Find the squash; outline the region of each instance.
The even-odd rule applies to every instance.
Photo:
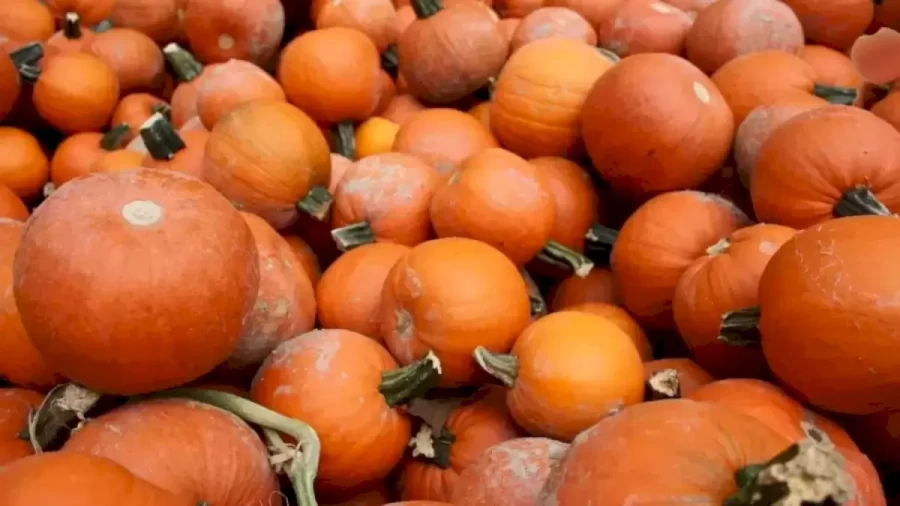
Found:
[[[692,18],[685,12],[669,4],[659,0],[624,0],[608,17],[599,22],[596,26],[599,45],[622,57],[644,53],[666,53],[677,55],[682,54],[686,36],[692,24]]]
[[[573,10],[561,7],[541,7],[524,16],[515,28],[510,41],[510,52],[513,53],[523,46],[536,40],[553,37],[570,39],[580,41],[592,46],[597,45],[597,35],[593,27],[579,14]]]
[[[801,21],[806,38],[816,43],[842,50],[849,49],[853,42],[864,33],[874,18],[874,3],[866,0],[837,0],[832,3],[821,4],[814,0],[785,0],[786,4],[795,12]]]
[[[196,84],[196,103],[197,113],[206,129],[211,130],[222,117],[239,106],[252,101],[265,100],[286,101],[285,92],[276,80],[259,67],[247,61],[233,59],[212,66]]]
[[[160,113],[164,116],[171,115],[171,107],[163,100],[148,93],[131,93],[121,98],[113,112],[110,123],[117,126],[124,123],[128,125],[129,131],[119,142],[126,144],[139,135],[141,127],[156,113]]]
[[[83,23],[87,25],[94,25],[103,21],[109,17],[112,11],[115,0],[46,0],[46,4],[50,11],[57,20],[63,20],[68,13],[75,13],[81,18]]]
[[[458,110],[446,108],[430,108],[413,114],[403,121],[395,139],[393,151],[414,155],[431,165],[441,173],[448,176],[466,159],[475,154],[489,148],[499,147],[499,144],[489,129],[471,115]]]
[[[129,28],[142,32],[160,44],[170,42],[182,36],[181,20],[185,16],[181,4],[187,4],[186,0],[116,0],[109,19],[114,26]]]
[[[601,177],[615,190],[627,195],[652,193],[694,187],[713,174],[727,157],[731,145],[735,122],[725,100],[715,84],[693,65],[673,55],[661,54],[643,54],[625,59],[600,77],[588,95],[581,116],[581,132],[589,155]],[[635,113],[635,104],[639,104],[639,113]],[[685,137],[685,131],[691,131],[692,135]]]
[[[0,184],[0,219],[10,219],[23,222],[27,220],[31,213],[19,196],[5,185]]]
[[[395,22],[396,10],[391,0],[348,0],[337,3],[323,0],[312,1],[311,16],[316,28],[320,30],[335,27],[342,27],[355,29],[367,35],[380,53],[384,52],[390,45],[395,43],[400,33],[399,28]]]
[[[420,103],[416,98],[408,94],[398,94],[393,97],[385,108],[379,113],[381,117],[391,121],[398,125],[403,125],[406,121],[420,111],[425,110],[425,106]]]
[[[848,55],[832,48],[820,45],[805,45],[800,51],[799,56],[814,69],[819,83],[831,86],[853,88],[862,88],[864,80],[854,67]]]
[[[193,55],[174,42],[163,47],[164,58],[168,61],[174,72],[178,76],[179,82],[171,97],[171,121],[177,128],[181,128],[190,120],[198,115],[197,107],[198,85],[207,69],[195,59]]]
[[[900,168],[900,133],[889,124],[867,111],[847,106],[830,106],[812,110],[796,116],[771,133],[760,151],[751,179],[751,195],[755,212],[760,220],[802,229],[832,218],[860,214],[891,214],[891,209],[900,210],[900,180],[894,175]],[[821,147],[812,151],[795,149],[812,141]]]
[[[334,202],[332,206],[332,235],[339,249],[345,251],[366,243],[384,241],[413,247],[429,238],[431,229],[429,210],[436,189],[441,181],[439,172],[413,155],[389,152],[364,158],[355,163],[343,176],[334,193]]]
[[[558,463],[568,449],[569,445],[552,439],[531,437],[514,439],[497,444],[489,448],[463,470],[458,479],[452,497],[452,503],[471,506],[534,506],[552,467]]]
[[[533,42],[513,53],[496,82],[492,96],[490,112],[490,127],[503,146],[521,156],[528,158],[544,156],[572,157],[581,151],[579,125],[579,117],[592,86],[615,62],[597,51],[595,47],[581,41],[558,38],[548,38]]]
[[[127,28],[113,28],[106,31],[98,33],[93,37],[90,48],[91,52],[102,60],[113,69],[118,78],[121,92],[140,91],[157,91],[163,87],[165,74],[164,58],[161,50],[151,38],[139,31]]]
[[[191,48],[201,61],[207,64],[225,62],[231,59],[246,60],[261,66],[266,66],[275,54],[282,39],[285,27],[285,12],[280,0],[260,0],[250,4],[239,1],[201,0],[190,0],[184,10],[182,23],[184,32]]]
[[[593,27],[597,27],[601,23],[613,15],[616,8],[623,3],[624,0],[545,0],[542,6],[549,7],[563,7],[568,8],[576,12],[586,19]]]
[[[890,61],[900,42],[900,33],[891,28],[883,28],[871,35],[864,35],[858,38],[854,43],[849,53],[854,68],[858,71],[865,81],[878,85],[887,85],[900,78],[900,70],[895,65],[885,64]]]
[[[354,140],[356,156],[361,159],[369,156],[387,153],[391,151],[398,132],[399,132],[400,125],[383,117],[373,116],[363,122],[355,131]]]
[[[47,181],[49,170],[49,162],[36,138],[31,134],[25,131],[14,127],[0,126],[0,150],[3,154],[0,158],[0,185],[4,185],[22,199],[28,199],[39,195],[43,186]]]
[[[278,346],[263,364],[253,382],[251,394],[253,400],[286,416],[304,420],[315,430],[323,446],[317,477],[317,489],[327,496],[365,486],[382,479],[396,466],[402,457],[410,436],[410,421],[398,407],[437,382],[442,368],[433,355],[406,368],[399,368],[389,352],[372,339],[351,331],[334,329],[313,331],[294,338]]]
[[[647,201],[625,222],[613,246],[611,257],[611,269],[621,302],[644,326],[653,329],[675,329],[671,308],[676,286],[683,272],[713,244],[749,222],[745,214],[730,202],[718,196],[694,191],[682,191],[662,194]]]
[[[490,79],[498,75],[509,53],[509,41],[499,30],[496,13],[475,2],[463,2],[444,5],[441,0],[411,0],[417,19],[401,33],[397,44],[399,61],[399,74],[403,76],[412,95],[424,102],[441,105],[448,104],[467,96],[486,85]]]
[[[482,368],[508,387],[507,404],[516,423],[533,436],[551,437],[563,441],[571,441],[581,432],[619,409],[643,401],[644,377],[641,357],[630,337],[614,323],[600,316],[578,311],[564,311],[550,314],[532,323],[518,339],[509,354],[492,352],[482,347],[475,348],[474,357]]]
[[[6,0],[3,6],[3,15],[0,19],[0,34],[19,41],[44,41],[51,37],[56,29],[54,16],[43,2],[32,0]]]
[[[298,206],[320,219],[324,218],[332,199],[323,186],[328,184],[331,162],[326,141],[316,124],[302,110],[282,101],[265,100],[247,103],[228,113],[215,125],[207,141],[202,170],[203,178],[243,210],[258,214],[279,230],[291,224],[298,218]]]
[[[527,161],[537,168],[554,202],[555,217],[549,238],[576,252],[584,252],[585,234],[593,223],[605,220],[605,213],[590,176],[584,168],[568,159],[556,157],[537,157]]]
[[[698,364],[718,377],[765,377],[768,372],[762,353],[758,349],[732,347],[718,340],[722,314],[754,305],[757,301],[759,279],[772,255],[797,232],[792,228],[771,224],[758,224],[737,230],[708,248],[705,254],[694,260],[681,276],[676,286],[673,301],[673,314],[680,335]]]
[[[0,388],[0,468],[12,462],[31,455],[33,451],[30,442],[18,437],[27,426],[29,415],[40,406],[43,400],[43,395],[34,391],[17,388]]]
[[[636,349],[637,349],[642,360],[645,364],[653,359],[653,350],[646,334],[637,322],[622,308],[616,305],[602,302],[586,302],[565,307],[565,311],[578,311],[600,316],[613,323],[629,336]]]
[[[257,254],[250,231],[232,205],[203,182],[173,172],[144,169],[110,174],[95,174],[68,183],[52,194],[32,215],[14,263],[13,287],[17,306],[30,340],[52,368],[87,387],[104,392],[134,394],[177,386],[209,372],[232,352],[257,294],[258,283]],[[96,262],[97,247],[101,249],[110,261]],[[186,272],[192,277],[189,284],[182,283]]]
[[[619,300],[614,280],[612,274],[608,269],[600,268],[594,268],[587,276],[583,277],[573,275],[563,279],[551,287],[548,294],[549,309],[554,312],[564,310],[576,305],[587,303],[602,303],[617,304]]]
[[[100,130],[109,120],[119,99],[120,85],[115,71],[101,59],[91,54],[77,52],[58,54],[46,59],[33,88],[33,103],[41,118],[55,128],[66,133],[73,133]]]
[[[141,152],[125,149],[118,149],[102,154],[91,166],[88,172],[95,173],[112,173],[117,172],[130,171],[141,167],[145,155]]]
[[[527,286],[514,263],[499,251],[485,243],[467,238],[445,238],[427,241],[415,247],[395,264],[385,280],[381,309],[381,330],[387,346],[401,364],[410,364],[432,350],[442,363],[441,385],[446,387],[483,384],[484,377],[471,354],[479,345],[497,353],[507,353],[519,335],[530,322],[530,306]]]
[[[804,32],[797,15],[784,3],[774,0],[722,0],[699,12],[685,39],[685,51],[688,59],[707,74],[712,74],[725,63],[739,56],[750,53],[768,50],[778,50],[798,55],[804,45]]]
[[[891,124],[895,129],[900,130],[900,93],[890,93],[871,107],[870,111],[877,116]]]
[[[53,34],[50,38],[46,40],[46,46],[52,48],[57,52],[89,52],[94,38],[94,32],[88,27],[82,26],[80,18],[77,13],[66,13],[62,29]]]
[[[184,173],[200,179],[202,175],[202,168],[206,145],[210,135],[207,130],[197,130],[180,133],[175,132],[171,124],[166,120],[162,114],[155,114],[140,127],[141,139],[147,150],[147,154],[142,156],[141,166],[149,168],[160,168]]]

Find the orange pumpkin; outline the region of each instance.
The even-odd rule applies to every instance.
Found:
[[[323,187],[328,184],[331,162],[327,143],[317,125],[301,110],[282,101],[267,100],[247,103],[225,115],[212,130],[206,145],[202,172],[203,178],[244,210],[261,216],[277,228],[284,228],[297,220],[298,206],[322,219],[327,212],[330,197]],[[325,194],[318,203],[314,202],[317,192]],[[292,139],[289,144],[283,139]]]
[[[877,116],[891,124],[895,129],[900,130],[900,93],[890,93],[871,107],[870,111]]]
[[[111,14],[115,0],[46,0],[45,3],[56,19],[63,20],[68,13],[75,13],[81,18],[83,23],[89,25],[95,25],[107,19]]]
[[[500,19],[498,22],[498,27],[500,31],[509,43],[511,44],[515,32],[522,20],[518,18],[508,18],[504,19]]]
[[[114,28],[96,34],[91,43],[91,52],[102,60],[113,69],[118,78],[121,91],[126,92],[136,90],[149,90],[156,91],[163,86],[165,73],[164,58],[160,49],[152,39],[143,33],[129,28]]]
[[[599,45],[622,57],[643,53],[667,53],[678,55],[682,53],[686,36],[693,20],[687,13],[667,3],[657,0],[624,0],[611,15],[596,25]]]
[[[187,4],[185,0],[115,0],[110,19],[114,26],[130,28],[142,32],[158,43],[171,42],[182,35],[181,19],[185,16],[181,4]]]
[[[600,213],[601,206],[591,178],[584,168],[569,160],[557,157],[538,157],[528,161],[537,168],[554,201],[555,219],[549,238],[579,253],[584,250],[585,234],[591,224],[604,218]]]
[[[515,421],[531,435],[551,437],[563,441],[571,441],[582,431],[619,409],[643,401],[644,374],[640,355],[630,337],[614,323],[600,316],[578,311],[564,311],[551,314],[537,320],[524,330],[508,355],[491,352],[482,347],[477,348],[474,355],[480,366],[508,387],[507,404]]]
[[[396,10],[391,0],[348,0],[337,3],[323,0],[312,1],[312,16],[316,29],[324,29],[334,27],[344,27],[358,30],[370,38],[380,54],[395,42],[400,32],[395,22]]]
[[[400,127],[397,123],[382,117],[374,116],[364,121],[355,131],[354,138],[356,156],[361,159],[370,156],[385,153],[391,151],[398,132]]]
[[[565,157],[575,155],[580,151],[579,138],[579,117],[592,86],[615,63],[591,45],[580,41],[560,38],[548,38],[533,42],[515,52],[506,64],[495,85],[491,102],[490,127],[503,146],[524,157],[555,156]]]
[[[514,52],[523,46],[535,40],[554,37],[570,39],[580,41],[592,46],[597,45],[597,35],[593,27],[579,14],[573,10],[561,7],[543,7],[535,10],[523,17],[516,27],[510,42],[510,51]]]
[[[545,0],[543,5],[548,7],[552,6],[569,8],[582,16],[595,28],[611,16],[624,0]]]
[[[56,52],[89,52],[94,38],[94,32],[88,27],[82,26],[80,18],[77,13],[67,13],[63,24],[63,28],[50,37],[46,42],[46,46],[53,48]]]
[[[786,4],[795,12],[801,21],[806,38],[816,43],[843,50],[848,49],[856,39],[864,33],[874,18],[874,2],[863,0],[835,0],[826,4],[822,4],[814,0],[785,0]]]
[[[201,119],[205,128],[211,130],[222,117],[239,106],[252,101],[263,100],[285,100],[285,93],[277,81],[260,68],[252,63],[242,60],[229,60],[226,62],[214,65],[196,85],[197,94],[196,101],[197,113]]]
[[[433,350],[442,363],[442,386],[478,385],[486,378],[479,371],[471,353],[476,347],[482,346],[493,352],[506,353],[530,320],[528,289],[516,266],[502,253],[485,243],[465,238],[445,238],[425,242],[415,247],[392,268],[385,281],[381,309],[381,330],[387,346],[402,364],[409,364]]]
[[[170,113],[170,107],[165,101],[153,95],[146,93],[133,93],[122,97],[114,110],[110,123],[117,126],[123,124],[127,124],[129,128],[128,132],[121,141],[126,144],[139,134],[142,126],[153,114],[158,113],[165,115]]]
[[[595,168],[614,189],[625,194],[641,194],[694,187],[713,174],[727,157],[732,141],[735,122],[726,102],[716,85],[698,69],[683,59],[668,54],[643,54],[625,59],[600,77],[588,95],[581,116],[581,132],[588,152]],[[634,113],[637,104],[641,113]]]
[[[18,436],[27,427],[29,415],[40,406],[43,400],[43,395],[33,391],[16,388],[0,388],[0,468],[10,463],[28,456],[34,453],[31,444]]]
[[[0,18],[0,34],[15,40],[24,41],[44,41],[51,37],[56,29],[53,15],[44,3],[33,0],[5,0],[3,6],[3,14]]]
[[[674,329],[671,309],[675,288],[683,272],[713,244],[749,222],[747,216],[729,201],[715,195],[692,191],[683,191],[662,194],[644,203],[624,224],[612,249],[611,260],[612,273],[623,305],[645,326],[655,329]]]
[[[497,0],[492,3],[494,8],[501,18],[524,18],[532,12],[544,6],[544,0]]]
[[[54,151],[50,164],[50,178],[52,185],[56,188],[73,179],[91,173],[96,162],[110,152],[120,149],[131,135],[131,130],[128,124],[122,123],[117,125],[104,134],[96,132],[85,132],[72,135],[63,140]]]
[[[145,157],[144,153],[127,149],[119,149],[103,153],[99,158],[98,157],[88,170],[92,173],[109,173],[129,171],[142,167],[142,162]]]
[[[475,154],[489,148],[499,147],[497,140],[485,126],[471,115],[454,109],[440,108],[432,108],[415,113],[402,123],[395,139],[393,151],[415,155],[447,176],[466,159]]]
[[[891,125],[865,110],[846,106],[830,106],[809,111],[796,116],[771,133],[760,151],[751,179],[751,195],[755,212],[760,220],[801,229],[832,218],[858,214],[890,214],[891,210],[900,210],[900,182],[894,174],[900,169],[900,134]],[[795,149],[811,139],[819,146],[814,150]]]
[[[685,51],[688,59],[707,74],[711,74],[724,64],[738,56],[750,53],[768,50],[779,50],[798,55],[804,44],[804,35],[801,23],[794,11],[784,3],[774,0],[722,0],[699,12],[685,40]]]
[[[443,426],[434,428],[424,422],[412,442],[412,457],[400,466],[400,497],[405,500],[427,500],[450,501],[461,482],[460,474],[490,447],[517,437],[517,430],[505,406],[503,389],[499,387],[487,387],[451,410]],[[439,401],[433,409],[441,409]]]
[[[306,273],[314,288],[316,287],[322,274],[319,260],[315,253],[304,239],[297,235],[288,234],[283,236],[291,249],[300,265]]]
[[[691,359],[683,358],[669,358],[648,361],[644,363],[644,375],[649,396],[660,394],[665,398],[679,397],[689,395],[697,389],[716,380],[713,376]],[[653,379],[661,376],[665,378],[664,388],[660,389],[660,384]]]
[[[207,69],[195,59],[193,55],[175,43],[170,43],[163,48],[163,53],[180,82],[173,92],[171,99],[171,121],[176,127],[181,128],[190,120],[198,115],[197,107],[198,85],[202,77]],[[210,67],[215,68],[215,64]]]
[[[799,56],[813,68],[816,74],[818,83],[831,86],[852,88],[857,89],[863,86],[863,78],[856,70],[847,54],[828,47],[819,45],[807,45],[802,47]]]
[[[397,94],[392,98],[387,106],[380,112],[380,116],[393,122],[399,125],[405,124],[406,120],[412,117],[417,113],[425,109],[425,106],[420,103],[416,98],[408,94]]]
[[[37,111],[44,120],[56,129],[69,133],[100,130],[109,120],[119,99],[120,85],[115,72],[102,59],[87,53],[74,52],[58,54],[47,59],[33,88],[33,101]]]
[[[145,169],[113,174],[95,174],[69,182],[44,201],[31,218],[14,263],[14,290],[16,301],[27,335],[51,368],[84,385],[103,392],[139,393],[177,386],[209,372],[232,352],[256,296],[258,284],[257,256],[251,233],[231,204],[203,182],[173,172]],[[115,262],[96,262],[97,247]],[[191,272],[191,283],[180,283],[185,272]]]
[[[191,48],[201,61],[207,64],[225,62],[231,59],[246,60],[264,67],[275,54],[283,36],[285,25],[285,15],[282,3],[278,0],[260,0],[250,3],[232,0],[190,0],[184,10],[183,19],[183,29]]]
[[[210,135],[207,130],[196,130],[180,133],[174,131],[171,124],[161,115],[156,115],[145,123],[141,130],[142,140],[148,151],[141,162],[143,167],[165,169],[184,173],[200,179],[202,178],[204,151]]]
[[[758,349],[730,346],[718,339],[722,314],[757,304],[759,278],[772,255],[797,232],[792,228],[772,224],[759,224],[737,230],[706,249],[705,254],[694,260],[681,276],[676,286],[673,301],[673,313],[680,335],[698,364],[718,377],[763,377],[768,374],[763,356]]]
[[[462,2],[443,6],[438,0],[413,0],[411,4],[416,12],[417,19],[400,35],[398,42],[399,72],[404,78],[411,94],[424,102],[436,104],[448,104],[467,96],[484,86],[501,71],[509,51],[509,42],[498,26],[496,13],[477,2]]]
[[[640,326],[627,311],[616,305],[602,302],[587,302],[566,307],[565,311],[579,311],[601,316],[613,323],[629,336],[639,353],[645,364],[653,359],[653,350],[646,334]]]
[[[3,154],[0,158],[0,185],[6,186],[22,199],[27,199],[38,195],[48,179],[49,163],[46,156],[37,140],[32,134],[18,128],[2,126],[0,130],[0,150]]]
[[[568,449],[569,445],[548,438],[517,438],[497,444],[489,448],[463,470],[458,479],[452,497],[453,504],[464,504],[470,506],[529,506],[537,504],[537,499],[553,466],[557,464]]]
[[[30,212],[22,200],[13,191],[3,184],[0,184],[0,219],[5,218],[23,222],[27,220],[30,215]]]
[[[594,268],[587,276],[581,277],[574,275],[565,278],[551,288],[548,294],[549,307],[551,311],[560,311],[579,304],[597,302],[615,304],[619,301],[611,271],[601,268]]]

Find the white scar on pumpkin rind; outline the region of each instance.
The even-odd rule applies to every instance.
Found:
[[[137,200],[124,205],[121,211],[121,215],[129,224],[137,226],[150,226],[159,222],[162,217],[162,208],[154,202],[143,200]]]

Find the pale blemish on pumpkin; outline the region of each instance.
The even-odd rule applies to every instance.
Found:
[[[759,251],[764,254],[770,256],[777,252],[779,248],[777,244],[767,241],[761,241],[759,244]]]
[[[235,40],[234,37],[228,34],[221,34],[218,38],[217,43],[220,49],[229,50],[233,48],[235,44]]]
[[[650,8],[655,11],[664,14],[674,13],[675,9],[668,5],[661,3],[657,2],[653,2],[649,4]]]
[[[701,102],[705,104],[709,104],[711,100],[711,96],[709,90],[705,86],[700,83],[695,81],[692,85],[692,88],[695,95]]]
[[[414,360],[413,339],[415,334],[413,322],[411,314],[406,309],[398,308],[394,314],[394,333],[397,338],[398,349],[392,350],[400,361],[404,363],[410,363]]]
[[[341,345],[340,341],[335,339],[326,339],[320,338],[318,345],[315,350],[317,356],[315,364],[316,371],[325,372],[329,371],[334,358],[340,349]]]
[[[420,297],[422,294],[422,283],[416,271],[411,267],[407,265],[405,276],[405,285],[411,297],[416,298]]]
[[[137,226],[150,226],[159,222],[162,218],[163,212],[162,207],[152,201],[140,200],[136,200],[124,205],[121,211],[121,215],[129,224]]]

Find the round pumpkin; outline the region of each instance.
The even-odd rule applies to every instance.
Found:
[[[94,390],[131,395],[176,386],[209,372],[232,352],[254,301],[258,285],[257,254],[250,231],[230,203],[203,182],[171,172],[145,169],[111,174],[95,174],[64,185],[40,206],[30,220],[14,262],[14,291],[17,305],[28,336],[50,367]],[[97,262],[98,251],[103,251],[104,262]],[[190,283],[183,282],[189,272]]]
[[[593,27],[579,14],[573,10],[561,7],[541,7],[524,16],[517,25],[510,41],[510,53],[514,52],[523,46],[536,40],[553,37],[558,38],[565,38],[580,41],[592,46],[597,44],[597,35]]]
[[[802,24],[806,38],[814,42],[843,50],[850,48],[854,41],[865,32],[872,21],[874,16],[874,2],[863,0],[835,0],[826,4],[820,3],[814,0],[785,0],[786,4],[796,13]]]
[[[189,0],[183,12],[183,29],[191,48],[203,63],[217,63],[235,59],[247,60],[261,66],[266,65],[276,52],[281,41],[285,27],[285,10],[280,0],[259,0],[252,3],[214,0]]]
[[[165,114],[170,112],[170,106],[163,100],[148,93],[131,93],[121,98],[113,112],[110,123],[116,127],[124,123],[128,125],[129,129],[127,133],[116,140],[120,146],[126,144],[135,138],[146,121],[157,112]]]
[[[334,27],[343,27],[356,29],[368,36],[377,48],[378,52],[382,52],[395,42],[400,32],[395,22],[396,10],[391,0],[348,0],[337,3],[321,0],[312,1],[311,17],[314,21],[316,29],[324,29]]]
[[[683,358],[668,358],[666,359],[651,360],[644,363],[644,375],[647,386],[648,394],[664,393],[666,397],[677,397],[689,395],[697,389],[716,380],[713,376],[691,359]],[[666,384],[668,388],[666,392],[661,391],[652,379],[658,374],[663,374],[669,378]]]
[[[601,203],[591,177],[583,167],[565,158],[553,157],[537,157],[528,161],[537,168],[554,201],[555,219],[549,238],[579,253],[584,250],[585,234],[593,223],[605,219]]]
[[[380,116],[393,122],[398,125],[404,124],[406,120],[410,118],[420,111],[425,110],[425,106],[420,103],[416,98],[408,94],[398,94],[393,97],[385,108],[380,112]]]
[[[0,388],[0,468],[10,463],[28,456],[34,452],[30,442],[23,440],[19,436],[27,426],[30,414],[39,408],[43,400],[43,395],[34,391],[17,388]]]
[[[657,0],[625,0],[606,18],[596,25],[599,45],[622,57],[644,53],[667,53],[679,56],[683,51],[685,38],[693,20],[687,13],[665,2]]]
[[[119,99],[120,85],[115,72],[100,58],[88,53],[75,52],[58,54],[45,60],[43,68],[33,90],[33,101],[39,116],[56,129],[69,133],[99,130],[108,122]]]
[[[319,260],[316,254],[305,240],[297,235],[291,234],[287,234],[282,236],[288,244],[298,261],[312,283],[315,289],[322,275],[322,272]]]
[[[387,119],[377,116],[373,116],[366,120],[356,128],[354,138],[356,153],[357,158],[363,158],[374,155],[390,152],[392,148],[400,127],[399,124]]]
[[[98,33],[92,38],[90,51],[105,62],[114,71],[118,78],[120,89],[123,93],[135,90],[146,90],[157,91],[163,86],[165,69],[163,53],[153,40],[142,32],[127,28],[112,28],[106,31]]]
[[[5,185],[0,184],[0,219],[5,218],[23,222],[27,220],[30,215],[30,212],[20,197]]]
[[[52,48],[58,52],[78,52],[82,51],[89,52],[94,38],[94,32],[88,26],[82,26],[80,17],[77,13],[71,12],[66,14],[63,24],[62,29],[53,34],[50,38],[46,40],[46,46]]]
[[[0,33],[14,40],[27,41],[43,41],[52,36],[55,30],[55,21],[53,15],[44,3],[31,0],[7,0],[3,6],[3,15],[0,19]]]
[[[847,54],[822,45],[805,45],[800,51],[799,56],[812,67],[816,73],[818,82],[825,85],[852,88],[862,88],[864,80],[854,67],[852,62]]]
[[[403,121],[395,139],[393,151],[415,155],[447,176],[467,158],[488,148],[499,147],[497,140],[488,128],[471,115],[458,110],[446,108],[429,108],[413,114]]]
[[[0,185],[6,186],[21,198],[27,199],[39,195],[49,176],[49,162],[37,139],[30,133],[18,128],[2,126],[0,130],[0,151],[3,155],[0,159]]]
[[[201,179],[206,145],[211,134],[204,129],[175,132],[171,124],[161,115],[156,115],[143,125],[141,129],[142,140],[148,152],[141,162],[142,167],[164,169],[183,173]]]
[[[900,130],[900,93],[889,93],[887,96],[873,105],[870,110],[875,115],[891,124],[896,129]]]
[[[142,32],[160,44],[174,40],[182,35],[182,19],[184,15],[183,7],[189,2],[185,0],[115,0],[110,18],[113,26],[126,27]]]
[[[586,302],[566,307],[565,310],[585,312],[603,317],[617,326],[630,337],[645,364],[653,359],[653,350],[646,334],[640,326],[627,311],[617,305],[600,302]]]
[[[60,20],[64,19],[68,13],[75,13],[81,18],[83,23],[90,25],[98,24],[108,18],[112,12],[113,7],[115,0],[47,0],[45,3],[55,17]]]
[[[259,67],[247,61],[233,59],[213,66],[196,85],[197,94],[196,99],[197,113],[206,129],[211,130],[222,117],[239,106],[252,101],[263,100],[285,101],[285,93],[276,80]]]
[[[586,303],[606,303],[613,304],[618,303],[618,297],[614,280],[612,274],[608,269],[594,268],[587,276],[581,277],[574,275],[565,278],[551,288],[548,294],[549,307],[551,311],[561,311],[576,305]]]

